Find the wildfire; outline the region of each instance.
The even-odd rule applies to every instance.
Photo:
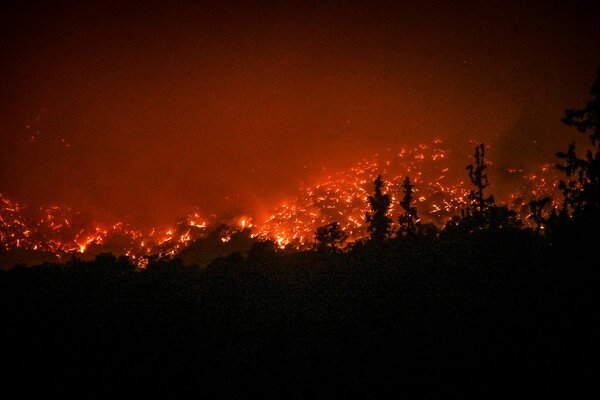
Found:
[[[458,179],[451,176],[452,166],[440,140],[435,140],[432,146],[424,145],[401,148],[395,152],[390,149],[384,154],[376,154],[370,159],[365,159],[346,170],[333,172],[318,185],[300,190],[293,198],[276,208],[265,221],[258,222],[245,215],[230,221],[220,221],[215,215],[205,219],[199,209],[176,221],[174,226],[163,229],[141,230],[121,222],[106,226],[97,225],[85,220],[80,213],[67,208],[53,207],[30,209],[5,197],[0,194],[0,245],[7,250],[18,248],[52,253],[62,258],[72,254],[111,251],[131,257],[141,266],[147,263],[145,257],[153,254],[173,255],[194,241],[209,234],[217,226],[225,222],[228,227],[221,232],[221,240],[225,244],[236,231],[249,229],[254,237],[273,240],[280,247],[290,246],[300,248],[312,245],[315,231],[320,226],[336,221],[347,234],[350,242],[367,235],[363,217],[368,210],[367,197],[372,192],[374,176],[381,175],[392,198],[391,217],[395,222],[400,214],[399,203],[403,196],[401,184],[407,175],[414,185],[414,202],[422,222],[441,225],[467,205],[470,183],[464,180],[463,168],[457,172]],[[535,171],[511,169],[502,172],[510,179],[513,189],[508,195],[496,196],[497,201],[508,205],[517,211],[523,219],[527,216],[529,200],[549,196],[558,200],[557,176],[554,168],[548,164]],[[488,162],[491,169],[494,162]]]

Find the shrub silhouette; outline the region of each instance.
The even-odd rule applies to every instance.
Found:
[[[348,236],[340,227],[338,222],[333,222],[317,228],[315,238],[315,248],[319,251],[327,252],[331,252],[335,251],[339,247],[341,247],[348,237]]]

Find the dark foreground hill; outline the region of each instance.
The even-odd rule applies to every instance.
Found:
[[[16,268],[0,273],[3,366],[9,371],[2,376],[6,390],[15,384],[22,395],[35,392],[73,397],[158,395],[163,398],[219,396],[249,397],[254,394],[282,397],[346,396],[364,393],[373,398],[391,390],[395,397],[435,397],[452,393],[488,398],[519,394],[535,397],[561,391],[572,394],[592,386],[597,378],[598,340],[598,250],[582,243],[555,245],[526,230],[401,238],[381,245],[360,245],[346,252],[277,252],[268,246],[257,245],[245,257],[237,253],[215,260],[207,267],[186,266],[176,260],[153,261],[145,270],[136,269],[125,259],[106,254],[87,262],[74,259],[66,263]]]

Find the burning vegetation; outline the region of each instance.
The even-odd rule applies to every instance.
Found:
[[[319,184],[299,190],[293,198],[276,208],[265,221],[255,221],[252,217],[243,216],[226,221],[220,220],[215,215],[205,218],[199,210],[194,210],[170,227],[145,230],[117,221],[109,225],[101,224],[88,220],[78,211],[57,206],[33,209],[0,195],[0,242],[4,250],[20,249],[51,253],[62,259],[78,253],[91,255],[106,251],[125,255],[143,265],[148,256],[173,256],[199,238],[205,238],[218,228],[221,241],[226,244],[234,233],[244,231],[254,238],[274,241],[279,247],[306,248],[314,246],[316,229],[335,222],[347,239],[346,244],[368,235],[365,217],[368,207],[367,198],[372,188],[373,177],[381,175],[386,183],[384,191],[392,198],[389,213],[395,226],[401,214],[402,185],[407,176],[412,182],[414,203],[422,223],[442,225],[467,206],[470,183],[458,174],[465,175],[450,159],[440,139],[431,144],[400,148],[397,152],[390,149],[369,159],[365,159],[346,170],[335,171]],[[492,171],[510,179],[513,188],[504,195],[497,196],[499,202],[507,205],[524,220],[530,214],[529,201],[546,197],[558,198],[558,175],[550,164],[544,165],[534,172],[523,169],[493,170],[493,161],[488,161]]]

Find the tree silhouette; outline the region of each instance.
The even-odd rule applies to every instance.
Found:
[[[366,213],[366,221],[368,224],[368,231],[371,233],[370,237],[373,242],[380,244],[389,236],[392,220],[387,216],[391,203],[391,195],[382,193],[383,182],[379,174],[374,182],[375,188],[375,192],[373,196],[367,196],[371,211]]]
[[[537,225],[535,230],[537,234],[543,229],[543,225],[548,221],[543,217],[542,212],[545,206],[551,202],[551,197],[545,197],[538,200],[531,200],[529,203],[531,214],[526,218],[533,221]]]
[[[491,205],[494,204],[494,199],[493,194],[486,198],[484,194],[484,189],[489,186],[486,170],[487,166],[485,159],[485,147],[483,143],[476,147],[475,155],[475,164],[468,165],[466,168],[469,172],[469,178],[477,190],[471,190],[468,196],[474,215],[483,215]],[[470,208],[468,208],[466,212],[470,212]]]
[[[466,209],[462,210],[462,217],[454,217],[447,223],[446,228],[453,229],[457,227],[471,231],[476,230],[488,229],[495,230],[507,228],[520,228],[523,222],[519,220],[515,211],[509,209],[506,205],[500,206],[496,205],[493,195],[487,196],[484,193],[484,189],[489,186],[486,170],[487,166],[485,159],[485,147],[483,143],[476,147],[474,157],[476,162],[466,167],[469,172],[469,177],[476,190],[470,190],[468,197],[470,204]]]
[[[277,245],[273,240],[258,240],[253,243],[251,247],[247,253],[248,258],[252,260],[256,259],[259,260],[263,260],[273,256],[276,253]]]
[[[474,157],[476,162],[465,167],[469,173],[469,178],[476,189],[469,192],[468,197],[470,204],[463,212],[463,217],[461,221],[462,225],[472,225],[480,228],[484,228],[488,209],[494,202],[493,194],[487,197],[484,194],[484,189],[490,185],[485,171],[487,168],[487,164],[485,160],[485,145],[482,143],[476,147]]]
[[[570,144],[567,152],[560,152],[555,155],[564,161],[556,165],[558,169],[566,173],[567,180],[560,180],[559,187],[564,194],[563,212],[571,215],[598,218],[600,207],[600,86],[600,66],[597,72],[597,78],[590,92],[595,98],[587,104],[586,108],[579,110],[566,109],[566,116],[562,120],[565,124],[575,127],[580,133],[589,134],[592,149],[588,149],[584,158],[579,158],[576,153],[574,142]]]
[[[338,222],[333,222],[317,228],[316,232],[315,241],[315,248],[318,250],[328,252],[335,251],[336,248],[340,246],[344,243],[348,236],[340,227]]]
[[[404,180],[402,185],[404,196],[400,204],[401,208],[405,211],[399,216],[398,220],[400,227],[398,233],[399,235],[412,234],[416,232],[417,225],[419,221],[416,208],[411,206],[412,202],[412,197],[414,186],[410,181],[408,175]]]

